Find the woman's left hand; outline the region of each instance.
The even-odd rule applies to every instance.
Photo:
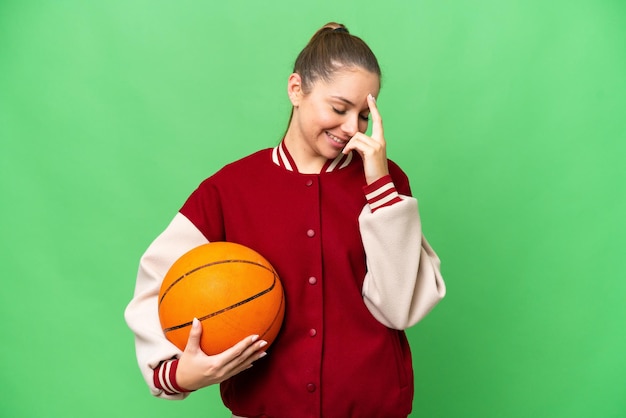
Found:
[[[370,94],[367,99],[373,124],[371,137],[360,132],[353,136],[344,148],[342,152],[346,154],[355,149],[359,153],[363,160],[365,177],[368,185],[389,174],[386,152],[386,144],[383,133],[382,119],[376,105],[376,99]]]

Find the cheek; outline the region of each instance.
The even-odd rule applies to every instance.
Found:
[[[337,115],[334,112],[323,109],[318,109],[317,115],[316,113],[315,118],[318,124],[326,128],[333,127],[339,123]]]

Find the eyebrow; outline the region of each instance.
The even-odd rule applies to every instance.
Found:
[[[342,101],[347,104],[353,106],[355,106],[356,105],[349,100],[345,98],[340,96],[332,95],[331,97]]]
[[[356,106],[354,103],[347,99],[341,96],[333,95],[331,95],[331,98],[337,99],[351,106],[356,107]],[[369,109],[370,108],[366,109],[369,110]]]

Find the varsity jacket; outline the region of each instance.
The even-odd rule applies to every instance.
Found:
[[[320,174],[301,174],[283,143],[277,147],[260,151],[226,166],[200,184],[166,228],[149,247],[141,259],[134,296],[125,312],[126,321],[135,334],[136,350],[139,366],[154,396],[170,399],[182,399],[188,394],[174,382],[177,358],[183,353],[164,338],[158,318],[157,297],[162,279],[173,262],[188,250],[208,242],[229,241],[246,245],[263,255],[276,269],[285,290],[286,310],[281,331],[265,357],[256,361],[253,367],[223,382],[220,386],[223,402],[236,416],[286,418],[323,417],[384,418],[405,417],[411,412],[414,386],[410,348],[403,330],[417,323],[444,297],[446,290],[440,271],[440,260],[423,236],[416,198],[412,198],[408,178],[395,163],[389,161],[390,175],[366,186],[361,158],[354,152],[327,162]]]

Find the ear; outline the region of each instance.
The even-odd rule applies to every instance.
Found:
[[[291,102],[294,107],[298,107],[300,103],[301,97],[303,96],[302,85],[302,81],[301,76],[297,73],[293,73],[289,76],[288,83],[288,95]]]

